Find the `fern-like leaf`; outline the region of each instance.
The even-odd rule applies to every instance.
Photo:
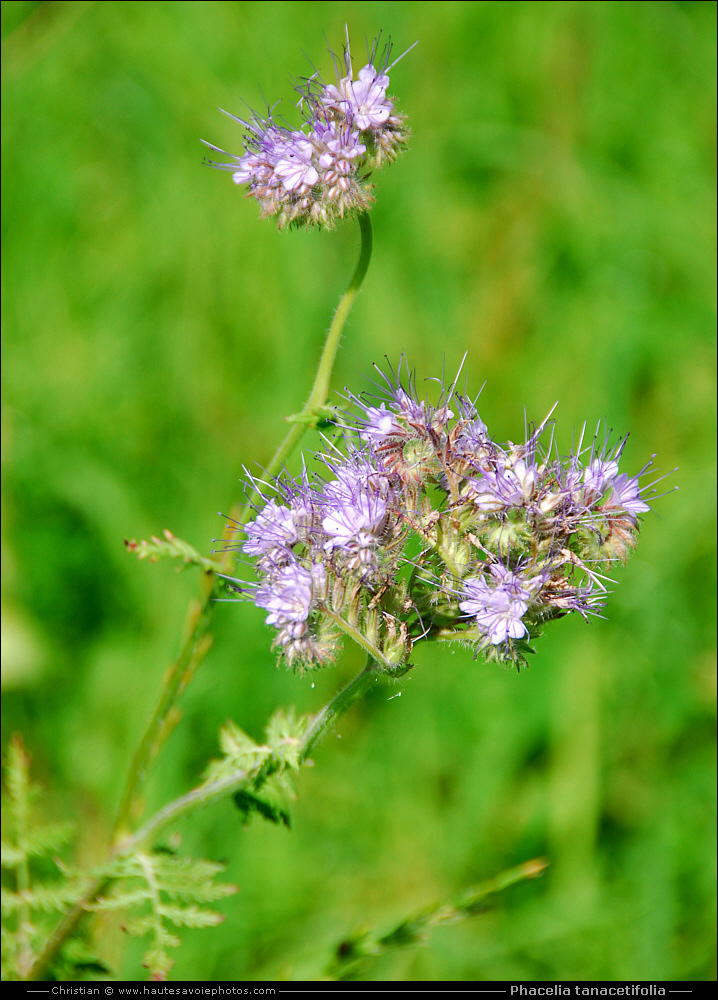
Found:
[[[216,925],[225,918],[205,905],[237,892],[235,886],[214,881],[224,866],[206,861],[174,856],[171,852],[140,852],[117,858],[98,873],[113,881],[107,895],[95,899],[91,909],[99,911],[130,911],[123,925],[127,933],[136,937],[149,937],[151,944],[143,960],[153,980],[165,980],[174,964],[168,950],[179,946],[181,940],[170,927],[202,928]]]
[[[230,720],[220,732],[220,746],[224,755],[221,759],[210,764],[204,775],[205,785],[243,771],[247,774],[247,783],[234,794],[233,799],[245,822],[249,822],[255,813],[273,823],[291,826],[288,804],[296,798],[292,775],[301,765],[300,755],[303,736],[306,732],[309,720],[305,717],[296,718],[293,711],[286,712],[280,708],[270,719],[266,728],[266,743],[259,745]]]
[[[162,539],[152,535],[150,540],[125,540],[127,550],[136,554],[140,560],[148,559],[152,563],[164,558],[181,559],[185,567],[193,564],[198,565],[210,572],[218,572],[222,568],[219,561],[206,558],[189,543],[175,536],[165,528]]]
[[[88,883],[88,877],[63,869],[53,854],[70,840],[71,828],[68,824],[40,824],[35,821],[33,803],[39,798],[40,790],[30,779],[30,759],[19,736],[14,736],[9,745],[5,780],[7,807],[3,812],[7,827],[2,846],[2,865],[7,873],[2,885],[2,978],[17,981],[26,978],[56,923],[82,896]],[[85,948],[80,938],[70,939],[58,958],[54,974],[59,975],[60,969],[70,973],[72,978],[82,978],[91,965],[95,973],[104,967]],[[45,873],[49,865],[55,865],[61,877],[53,881],[39,880],[38,862]]]
[[[271,746],[256,743],[231,720],[220,730],[219,741],[223,755],[221,759],[211,762],[206,769],[203,777],[206,784],[226,778],[237,772],[246,771],[249,779],[258,770],[271,754]]]
[[[270,719],[266,728],[267,741],[273,752],[281,763],[284,770],[297,771],[301,764],[300,755],[302,740],[307,730],[310,720],[306,715],[296,718],[293,707],[286,712],[282,709],[277,710]]]

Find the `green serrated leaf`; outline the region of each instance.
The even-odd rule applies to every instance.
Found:
[[[126,932],[133,937],[150,937],[152,943],[144,959],[154,978],[166,976],[173,964],[166,950],[178,947],[181,941],[169,926],[201,928],[217,925],[223,919],[222,915],[206,908],[204,904],[223,898],[237,890],[235,886],[216,882],[215,878],[223,871],[223,866],[213,862],[182,857],[164,851],[140,852],[115,858],[99,872],[100,876],[113,879],[114,883],[108,894],[91,905],[94,910],[127,910],[127,916],[123,925]]]
[[[220,760],[211,762],[205,771],[203,777],[204,783],[210,783],[222,779],[240,771],[253,771],[272,754],[271,746],[259,745],[230,720],[220,731],[219,742],[224,755]]]
[[[24,862],[26,856],[24,852],[4,840],[0,848],[1,852],[1,857],[2,867],[8,870],[18,867],[20,863]]]
[[[162,949],[169,947],[180,947],[181,939],[168,930],[162,923],[158,923],[154,914],[149,914],[145,916],[130,916],[123,924],[123,929],[128,935],[139,938],[151,935],[155,937],[155,947]]]
[[[20,894],[24,902],[34,910],[47,913],[61,913],[80,899],[83,893],[85,886],[84,882],[58,882],[48,884],[38,884]]]
[[[291,828],[291,819],[287,810],[278,803],[270,801],[267,797],[261,797],[243,788],[232,796],[235,804],[242,814],[243,822],[248,824],[255,812],[270,822]]]
[[[267,741],[274,753],[284,766],[297,770],[300,765],[300,756],[302,740],[308,728],[309,720],[307,716],[302,716],[297,720],[293,708],[288,711],[280,709],[274,713],[270,719],[266,728]]]
[[[160,912],[164,918],[170,921],[176,926],[185,926],[199,928],[203,927],[214,926],[222,922],[224,918],[221,914],[194,906],[181,906],[163,905]]]
[[[199,902],[207,903],[214,902],[227,897],[233,894],[237,891],[235,886],[228,883],[211,883],[207,884],[199,884],[192,889],[192,896]],[[174,899],[186,895],[189,890],[189,886],[178,887],[163,887],[163,891],[170,899]]]
[[[100,897],[87,907],[89,909],[100,912],[114,912],[132,908],[143,904],[147,899],[147,890],[143,887],[133,891],[127,890],[121,890],[119,887],[114,890],[112,895]]]
[[[230,720],[220,731],[220,745],[225,756],[231,760],[238,770],[246,766],[251,766],[268,756],[271,751],[269,746],[259,745]]]
[[[144,955],[143,964],[151,973],[153,979],[162,981],[166,979],[174,964],[174,963],[163,949],[155,949],[153,948]]]
[[[85,879],[65,872],[52,854],[69,840],[71,828],[68,824],[42,823],[37,821],[33,804],[39,797],[39,789],[30,781],[30,758],[19,736],[13,736],[9,745],[6,764],[5,785],[7,796],[8,833],[3,844],[3,864],[8,873],[7,884],[2,886],[3,942],[2,966],[4,979],[24,980],[42,950],[58,919],[82,896]],[[39,858],[45,860],[44,869],[51,863],[64,876],[64,881],[40,881],[36,869]]]
[[[73,825],[69,823],[52,823],[34,831],[30,831],[25,839],[24,847],[29,857],[36,857],[45,856],[63,847],[73,836]]]

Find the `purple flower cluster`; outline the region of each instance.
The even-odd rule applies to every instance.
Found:
[[[459,608],[465,615],[475,617],[478,630],[493,645],[499,645],[509,639],[520,639],[527,635],[529,630],[522,619],[528,610],[530,600],[542,589],[545,579],[543,573],[527,578],[498,562],[489,566],[489,583],[486,577],[471,577],[464,580],[463,594],[464,600],[459,603]]]
[[[324,455],[328,477],[309,482],[305,476],[301,481],[285,480],[276,482],[279,498],[266,499],[254,519],[245,526],[246,539],[240,549],[255,560],[260,581],[255,585],[242,585],[241,589],[252,594],[254,603],[268,612],[265,622],[279,630],[275,642],[288,664],[302,666],[327,662],[335,656],[338,634],[332,616],[332,608],[344,607],[347,594],[372,593],[394,581],[397,543],[403,532],[389,478],[379,473],[366,451],[351,451],[347,458],[337,463]],[[251,487],[258,485],[250,476]]]
[[[260,205],[262,217],[276,216],[280,228],[289,225],[317,225],[330,228],[347,215],[368,210],[373,200],[372,187],[368,181],[368,172],[386,160],[391,161],[406,143],[409,134],[403,116],[394,113],[394,100],[388,96],[389,71],[398,60],[390,64],[391,41],[379,53],[379,38],[368,53],[369,61],[354,78],[348,35],[343,53],[344,75],[334,84],[323,84],[316,74],[298,87],[305,116],[303,128],[293,129],[277,121],[270,112],[265,119],[253,114],[247,121],[230,115],[244,127],[244,154],[236,156],[207,143],[211,148],[232,160],[224,163],[209,161],[211,165],[231,172],[235,184],[249,186],[248,196],[256,198]]]
[[[519,664],[546,622],[569,613],[596,614],[606,597],[603,570],[617,559],[624,563],[637,541],[640,515],[650,510],[647,495],[655,496],[655,486],[639,484],[651,462],[635,477],[618,471],[626,440],[614,446],[594,440],[564,457],[557,455],[552,432],[546,447],[540,442],[552,426],[548,417],[518,445],[493,442],[472,400],[457,393],[455,383],[443,389],[435,406],[420,398],[402,359],[398,372],[386,376],[379,397],[347,396],[353,410],[346,412],[339,442],[332,445],[331,455],[320,455],[326,474],[310,479],[276,481],[276,496],[266,497],[247,527],[242,553],[255,559],[259,582],[244,588],[267,613],[266,622],[277,630],[276,644],[289,664],[303,667],[325,663],[335,656],[342,631],[359,641],[378,661],[393,669],[407,662],[413,643],[421,639],[468,641],[490,658]]]

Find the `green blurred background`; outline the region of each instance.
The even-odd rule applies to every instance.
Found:
[[[467,651],[421,648],[400,692],[387,687],[353,710],[301,779],[292,832],[256,822],[245,830],[228,802],[182,827],[184,850],[224,860],[241,893],[220,904],[228,919],[219,929],[186,933],[174,976],[191,980],[266,980],[314,975],[335,942],[360,926],[384,926],[516,863],[544,854],[552,866],[542,879],[513,888],[477,921],[437,930],[426,946],[363,964],[359,977],[376,981],[714,979],[714,147],[715,4],[711,2],[3,2],[3,530],[4,732],[23,731],[54,817],[77,820],[81,860],[96,861],[119,798],[126,768],[179,642],[197,576],[130,558],[121,541],[169,529],[206,552],[237,492],[241,467],[264,463],[308,393],[324,330],[355,262],[359,234],[353,222],[332,233],[279,233],[223,174],[203,168],[199,137],[240,153],[240,132],[216,107],[240,114],[281,97],[290,116],[293,77],[332,68],[325,41],[339,50],[347,21],[360,67],[365,37],[390,32],[399,53],[418,38],[419,46],[392,71],[391,91],[414,128],[411,150],[377,177],[374,260],[345,334],[333,385],[361,390],[373,363],[407,352],[420,380],[455,368],[464,352],[473,390],[486,381],[480,412],[497,440],[516,439],[558,399],[559,443],[566,450],[583,421],[631,432],[624,469],[636,473],[652,453],[681,491],[659,501],[602,621],[556,623],[521,676],[473,660]],[[262,612],[244,603],[217,607],[214,647],[183,701],[184,715],[149,786],[149,809],[189,789],[216,748],[217,729],[229,716],[258,739],[267,716],[280,704],[313,712],[360,666],[360,654],[349,649],[338,667],[306,679],[277,670]],[[141,978],[137,948],[109,927],[102,950],[121,978]]]

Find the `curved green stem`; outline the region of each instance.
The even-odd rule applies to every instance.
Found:
[[[177,660],[168,670],[160,697],[131,765],[122,801],[113,833],[113,842],[126,835],[137,808],[140,789],[154,760],[179,718],[176,703],[209,648],[209,627],[214,608],[215,578],[211,572],[205,576],[202,597],[190,610],[189,633]],[[326,403],[333,368],[341,336],[350,311],[368,270],[372,249],[372,229],[368,212],[358,216],[361,238],[361,247],[358,261],[348,286],[340,301],[327,335],[312,389],[306,404],[260,477],[265,480],[279,471],[313,421],[316,410]],[[243,508],[236,504],[231,515],[234,526],[223,557],[223,566],[228,573],[231,569],[234,556],[229,544],[236,533],[246,521],[259,494],[255,491]]]
[[[300,754],[300,760],[304,763],[321,740],[338,720],[350,707],[356,703],[379,678],[383,672],[373,658],[369,655],[366,665],[363,670],[316,715],[312,724],[303,739]]]
[[[367,653],[370,658],[383,664],[386,669],[390,667],[380,650],[366,637],[362,633],[360,629],[353,626],[346,621],[327,604],[321,605],[321,613],[334,622],[342,631],[356,642]]]
[[[137,810],[138,792],[159,752],[180,718],[175,706],[211,645],[211,638],[208,631],[214,606],[214,574],[208,574],[203,582],[205,592],[200,603],[194,601],[190,611],[189,635],[177,659],[166,672],[159,698],[131,764],[122,800],[113,831],[113,842],[126,834]]]
[[[277,473],[315,419],[317,409],[324,406],[328,396],[331,376],[341,336],[350,311],[368,270],[372,251],[372,228],[369,213],[362,213],[358,218],[361,236],[360,255],[354,272],[347,288],[339,303],[328,332],[311,392],[303,409],[294,419],[292,426],[263,472],[261,477],[264,481]],[[254,491],[234,521],[235,525],[229,541],[249,518],[253,505],[259,497],[259,491]]]
[[[270,770],[276,765],[276,758],[269,757],[253,768],[240,770],[211,782],[199,786],[160,809],[135,833],[117,845],[117,852],[123,855],[131,853],[154,839],[167,827],[190,812],[228,797],[244,787],[255,785]],[[331,728],[366,692],[384,673],[370,655],[363,670],[315,716],[299,747],[299,759],[303,764],[314,749]]]
[[[41,952],[27,975],[27,981],[45,981],[49,968],[56,958],[68,938],[73,934],[83,917],[87,915],[87,909],[112,881],[106,877],[101,877],[94,880],[78,902],[74,905],[50,934]]]
[[[329,330],[313,387],[303,413],[311,412],[314,408],[324,405],[328,395],[331,375],[341,335],[350,311],[368,270],[372,251],[372,229],[369,213],[363,213],[358,218],[361,235],[360,255],[352,278],[338,306]]]

